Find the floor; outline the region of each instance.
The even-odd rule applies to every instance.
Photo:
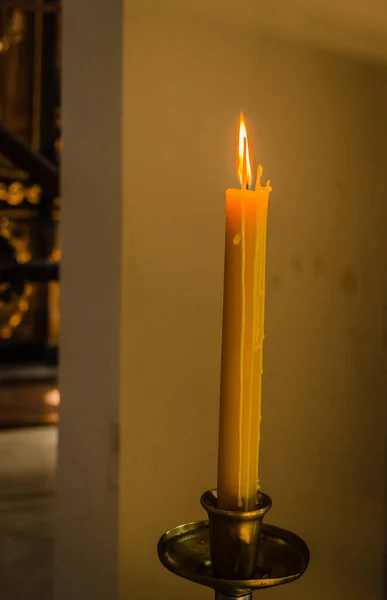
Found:
[[[0,430],[0,600],[52,600],[52,574],[55,502],[55,485],[57,430],[55,426],[15,429]]]

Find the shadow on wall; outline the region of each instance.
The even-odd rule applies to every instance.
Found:
[[[228,26],[260,35],[272,35],[293,41],[341,55],[355,56],[356,58],[387,63],[387,8],[384,2],[373,2],[372,9],[366,8],[362,0],[341,0],[340,4],[332,0],[278,0],[274,3],[263,0],[240,0],[237,4],[231,0],[188,0],[183,9],[179,0],[165,0],[164,4],[189,14],[218,24],[222,22]],[[152,0],[144,0],[149,4],[153,5]]]

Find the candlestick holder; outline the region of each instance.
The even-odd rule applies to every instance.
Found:
[[[158,557],[166,568],[176,575],[213,589],[215,593],[215,600],[227,600],[238,599],[251,600],[253,591],[289,583],[299,578],[306,570],[309,560],[309,550],[305,543],[294,533],[263,523],[263,518],[271,507],[271,498],[259,491],[255,510],[243,512],[218,509],[216,490],[210,490],[201,495],[201,503],[208,515],[208,520],[193,522],[181,525],[165,533],[158,542]]]

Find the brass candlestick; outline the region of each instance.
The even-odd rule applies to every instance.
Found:
[[[230,600],[235,599],[252,600],[252,591],[288,583],[297,579],[305,572],[309,561],[309,551],[305,543],[294,533],[263,523],[263,518],[271,506],[271,498],[260,492],[255,510],[247,512],[230,511],[218,509],[216,490],[204,492],[201,498],[201,503],[208,515],[208,520],[181,525],[165,533],[158,542],[158,555],[163,565],[177,575],[215,590],[215,600]]]

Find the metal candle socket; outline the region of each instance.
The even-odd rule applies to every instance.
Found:
[[[162,564],[174,574],[215,590],[215,600],[252,600],[251,593],[255,590],[259,590],[292,582],[299,578],[306,570],[309,560],[309,551],[305,543],[293,533],[262,522],[263,517],[271,506],[271,499],[263,493],[259,494],[256,510],[248,512],[229,511],[218,509],[216,491],[212,490],[204,493],[201,498],[201,503],[208,514],[209,520],[186,523],[167,531],[160,539],[158,545],[158,554]]]
[[[253,578],[257,569],[260,537],[263,517],[270,510],[272,502],[269,496],[259,492],[256,510],[245,512],[225,510],[217,508],[217,501],[216,490],[211,490],[204,493],[201,498],[201,504],[208,514],[209,519],[210,547],[212,568],[214,576],[218,578],[234,580],[247,580]]]

